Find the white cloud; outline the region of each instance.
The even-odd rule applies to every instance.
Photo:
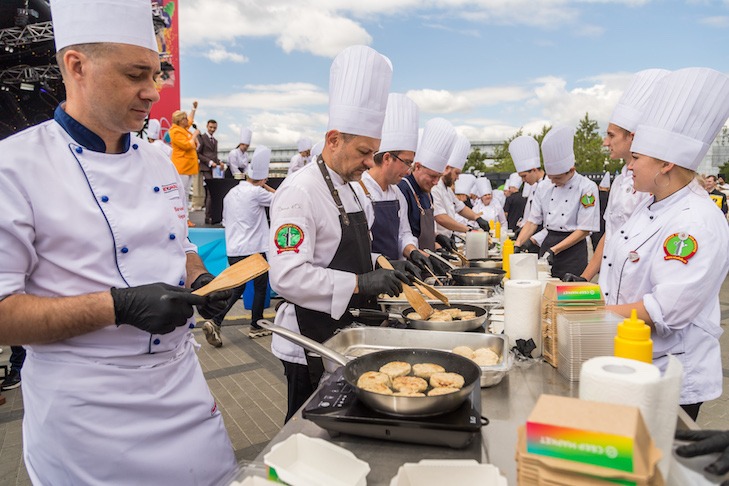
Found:
[[[213,44],[209,50],[205,53],[205,57],[216,63],[220,63],[224,61],[228,61],[238,63],[243,63],[248,62],[248,58],[246,56],[226,50],[225,47],[220,44]]]
[[[699,23],[712,27],[724,28],[729,27],[729,16],[711,16],[709,17],[705,17],[699,20]]]
[[[453,92],[446,90],[436,90],[430,89],[410,90],[406,94],[417,103],[422,113],[437,113],[442,114],[447,113],[466,112],[480,106],[488,106],[522,100],[529,96],[529,92],[519,87],[482,87],[475,89]]]
[[[241,92],[199,99],[200,105],[205,107],[245,109],[250,110],[291,110],[313,106],[324,105],[328,104],[328,94],[316,86],[308,83],[287,83],[278,85],[248,85],[242,88]]]

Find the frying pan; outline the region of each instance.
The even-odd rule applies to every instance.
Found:
[[[258,320],[259,325],[304,348],[334,361],[345,367],[344,378],[364,404],[374,410],[389,415],[407,417],[425,417],[443,414],[458,408],[466,400],[480,380],[481,368],[472,361],[457,354],[438,350],[407,348],[377,351],[350,360],[345,356],[311,339],[276,325],[266,320]],[[449,394],[430,397],[409,397],[384,395],[362,389],[357,386],[357,379],[366,371],[378,371],[381,366],[392,361],[403,361],[411,364],[424,363],[432,363],[441,365],[449,372],[458,373],[464,377],[464,385],[459,391]]]
[[[469,267],[474,268],[501,269],[502,269],[502,259],[488,258],[480,258],[478,259],[473,259],[469,260]]]
[[[506,271],[499,269],[469,268],[458,268],[449,271],[449,273],[457,285],[468,286],[491,286],[500,284],[504,277]],[[483,272],[492,274],[494,275],[475,275]]]
[[[413,329],[462,332],[476,329],[482,326],[486,320],[487,316],[487,311],[480,307],[466,304],[451,304],[449,307],[444,304],[432,304],[433,307],[436,311],[448,308],[455,308],[465,311],[469,311],[476,312],[476,317],[471,319],[450,321],[432,321],[412,319],[407,317],[409,313],[416,312],[413,307],[406,308],[401,314],[384,312],[367,309],[357,309],[350,311],[355,318],[360,317],[386,319],[391,318],[403,322]]]

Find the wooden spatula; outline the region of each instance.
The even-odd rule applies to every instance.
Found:
[[[449,299],[442,293],[436,289],[432,286],[418,279],[414,279],[414,283],[417,288],[422,292],[433,297],[430,298],[439,300],[445,304],[449,306]]]
[[[263,256],[259,254],[255,254],[240,261],[222,271],[216,278],[206,285],[192,292],[196,295],[204,296],[216,291],[227,290],[237,287],[261,275],[269,270],[270,266]]]
[[[403,284],[403,289],[406,298],[410,304],[421,317],[422,320],[426,320],[434,313],[434,309],[427,302],[422,295],[421,295],[414,289],[408,285]],[[379,256],[377,261],[382,268],[394,270],[393,266],[390,263],[384,256]]]

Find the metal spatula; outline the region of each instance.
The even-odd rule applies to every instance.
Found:
[[[192,292],[196,295],[204,296],[216,291],[226,290],[234,288],[267,272],[270,267],[268,263],[261,254],[255,254],[240,261],[222,271],[216,278],[206,285]]]
[[[403,289],[406,298],[410,304],[421,317],[423,321],[426,320],[434,313],[434,309],[427,302],[423,296],[414,289],[408,285],[403,285]],[[376,260],[382,268],[394,270],[393,266],[390,263],[385,257],[381,256]]]

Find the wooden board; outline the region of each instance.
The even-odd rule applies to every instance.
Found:
[[[227,290],[237,287],[267,272],[270,267],[268,263],[261,254],[256,254],[242,260],[227,268],[208,284],[192,292],[196,295],[204,296],[216,291]]]

